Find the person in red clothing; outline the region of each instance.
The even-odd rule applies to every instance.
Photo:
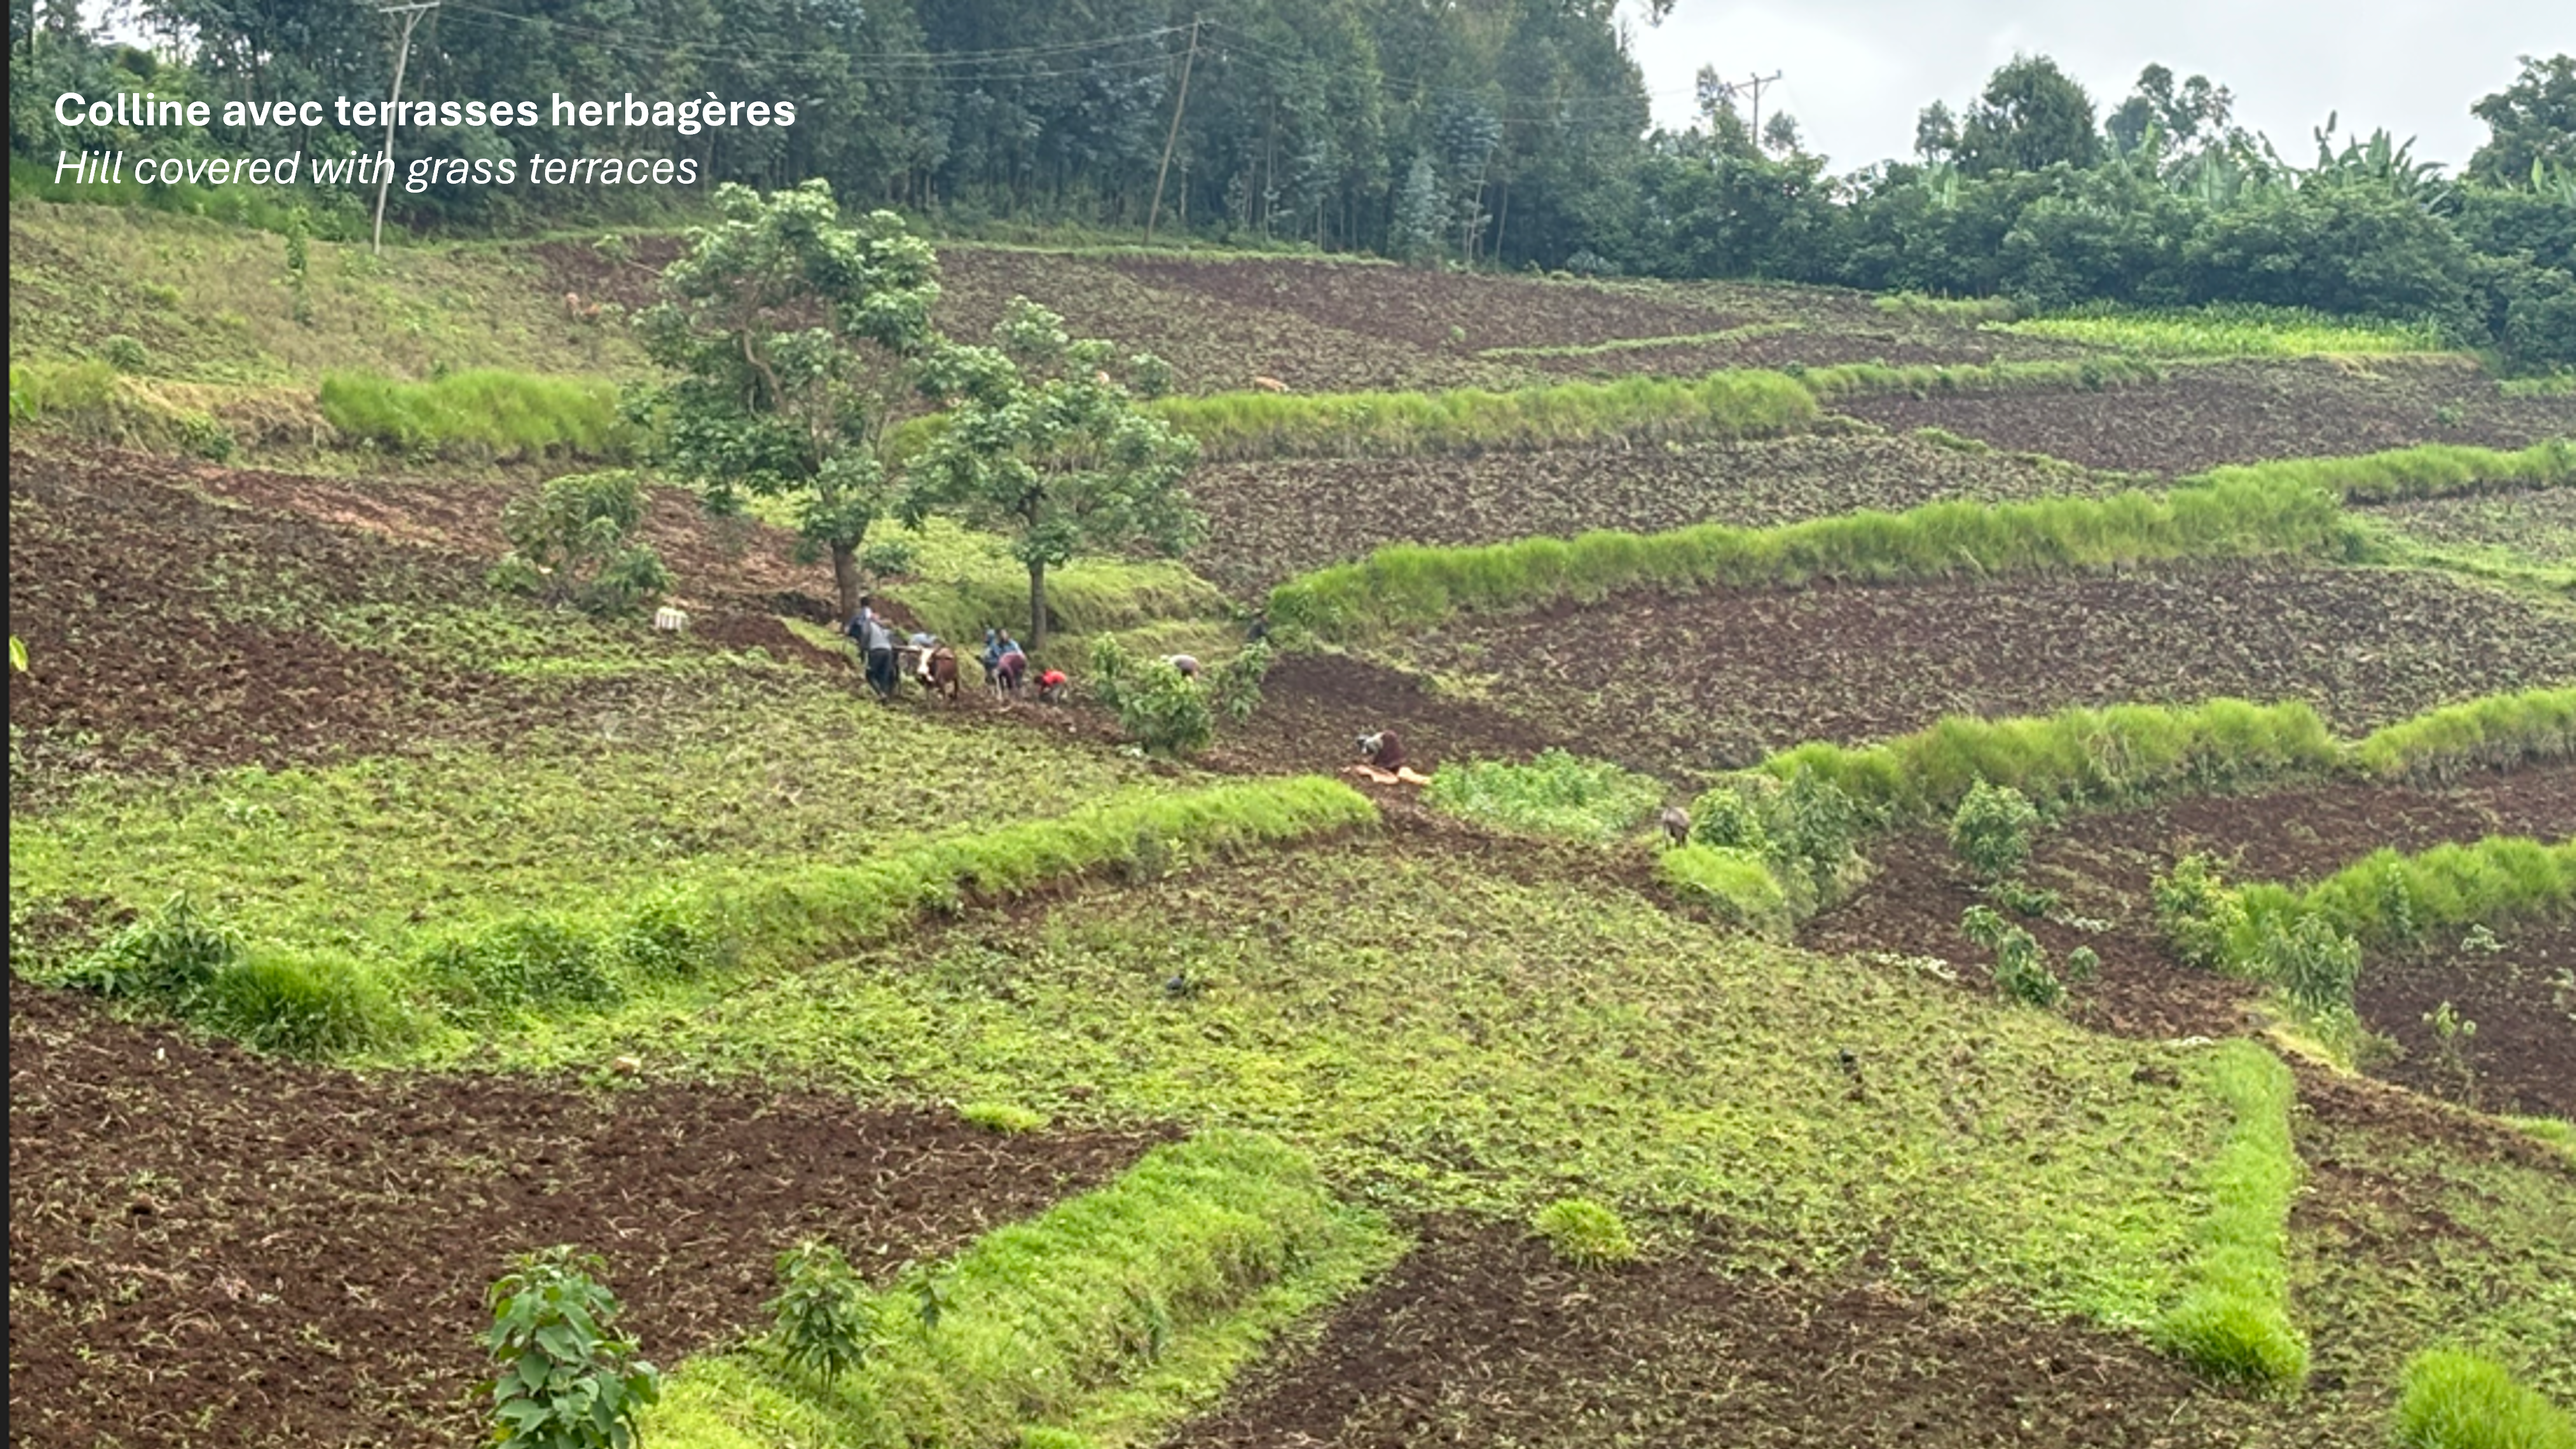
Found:
[[[1043,703],[1061,703],[1069,686],[1069,678],[1063,671],[1051,668],[1042,673],[1037,682],[1037,699]]]

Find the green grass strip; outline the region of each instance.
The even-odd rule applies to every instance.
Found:
[[[2182,480],[2183,486],[2217,486],[2232,483],[2278,483],[2310,486],[2356,504],[2376,504],[2576,485],[2576,441],[2554,438],[2514,452],[2462,445],[2429,444],[2356,456],[2290,459],[2223,467]]]
[[[1058,817],[932,842],[852,866],[807,866],[761,884],[723,903],[757,953],[798,959],[882,936],[924,913],[957,911],[970,896],[993,900],[1015,897],[1084,872],[1153,856],[1167,870],[1219,853],[1375,823],[1377,810],[1364,796],[1331,777],[1308,776],[1231,784],[1108,804]]]
[[[2158,495],[2135,490],[2103,498],[2063,498],[1999,504],[1945,500],[1895,514],[1871,510],[1767,528],[1703,524],[1651,535],[1601,529],[1569,540],[1541,537],[1476,547],[1388,546],[1361,562],[1328,566],[1282,583],[1268,597],[1273,620],[1334,641],[1435,624],[1458,613],[1527,610],[1570,598],[1589,602],[1623,590],[1652,587],[1674,590],[1797,586],[1816,580],[1869,582],[2089,568],[2175,558],[2330,552],[2346,528],[2333,496],[2311,488],[2265,483],[2228,483]]]
[[[2401,946],[2423,939],[2429,932],[2499,922],[2515,917],[2558,913],[2576,904],[2576,838],[2550,845],[2527,837],[2493,836],[2469,844],[2445,843],[2411,856],[2386,847],[2304,889],[2268,882],[2249,883],[2239,891],[2245,918],[2228,936],[2226,959],[2241,971],[2257,959],[2266,931],[2284,931],[2301,917],[2319,917],[2369,950]]]
[[[1160,399],[1152,405],[1163,418],[1200,441],[1203,458],[1219,460],[1296,456],[1401,455],[1548,448],[1613,438],[1635,439],[1772,437],[1805,430],[1821,415],[1813,393],[1778,371],[1727,370],[1692,379],[1641,377],[1541,385],[1504,392],[1481,389],[1325,394],[1228,393]]]
[[[2446,783],[2478,769],[2499,769],[2576,757],[2576,686],[2486,697],[2441,708],[2380,728],[2354,746],[2354,759],[2361,768],[2378,777]]]
[[[1998,330],[2170,358],[2269,357],[2327,355],[2378,355],[2445,351],[2440,329],[2428,323],[2400,323],[2340,316],[2308,309],[2232,303],[2190,308],[2156,309],[2096,303],[2048,316],[2000,324]]]
[[[2295,1092],[2291,1073],[2266,1047],[2239,1038],[2213,1048],[2207,1065],[2208,1082],[2232,1115],[2225,1137],[2203,1171],[2210,1209],[2196,1226],[2185,1292],[2151,1327],[2155,1342],[2213,1378],[2286,1392],[2295,1390],[2308,1373],[2308,1344],[2288,1315],[2288,1217],[2302,1171],[2291,1136],[2290,1109]]]
[[[1614,354],[1618,352],[1688,347],[1745,341],[1802,330],[1804,324],[1792,321],[1754,323],[1703,333],[1618,338],[1590,344],[1491,347],[1478,350],[1475,355],[1487,360],[1530,359],[1566,359]]]
[[[326,375],[318,392],[324,418],[343,433],[399,452],[473,452],[494,455],[562,454],[604,461],[624,461],[634,452],[634,427],[620,415],[616,384],[603,378],[546,376],[501,369],[466,369],[424,382],[409,382],[370,373],[343,371]]]
[[[1783,369],[1804,383],[1819,399],[1878,394],[1907,394],[1926,396],[2033,390],[2097,390],[2162,382],[2167,374],[2159,365],[2139,359],[2117,356],[2076,360],[2011,361],[1985,364],[1892,364],[1872,362]]]
[[[943,1310],[926,1323],[918,1293],[889,1290],[874,1305],[878,1348],[857,1372],[828,1387],[786,1369],[758,1346],[684,1363],[647,1419],[645,1441],[666,1449],[1050,1445],[1065,1448],[1151,1442],[1189,1412],[1212,1405],[1235,1372],[1282,1326],[1346,1293],[1399,1252],[1401,1244],[1376,1218],[1336,1203],[1307,1157],[1265,1136],[1217,1129],[1150,1153],[1114,1183],[987,1235],[931,1277]]]
[[[2409,1449],[2576,1449],[2576,1417],[2550,1403],[2542,1394],[2518,1384],[2503,1366],[2475,1354],[2451,1349],[2430,1349],[2416,1355],[2405,1367],[2402,1394],[2391,1425],[2393,1441]]]

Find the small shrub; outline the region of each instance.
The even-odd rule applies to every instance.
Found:
[[[1724,850],[1750,851],[1766,862],[1785,896],[1790,915],[1801,920],[1840,896],[1857,877],[1860,864],[1856,848],[1862,815],[1847,793],[1815,772],[1797,769],[1783,779],[1747,772],[1727,776],[1697,799],[1691,807],[1693,842]]]
[[[72,983],[108,997],[147,1001],[175,1010],[186,1010],[219,973],[239,961],[243,947],[237,935],[217,918],[201,909],[187,893],[175,894],[158,909],[127,924],[76,968]]]
[[[2160,930],[2170,951],[2185,964],[2215,970],[2225,962],[2229,942],[2246,921],[2242,899],[2225,884],[2215,860],[2206,853],[2194,852],[2179,859],[2170,873],[2155,876],[2152,883],[2152,895]]]
[[[177,430],[179,446],[188,454],[219,463],[230,460],[236,448],[236,440],[230,430],[210,414],[198,412],[180,412],[173,417],[173,424]]]
[[[1103,637],[1094,643],[1092,693],[1119,715],[1122,732],[1150,752],[1168,755],[1192,754],[1206,747],[1213,735],[1213,722],[1206,698],[1198,686],[1164,660],[1135,661],[1114,638]]]
[[[772,1343],[789,1367],[812,1376],[827,1387],[862,1364],[874,1345],[875,1322],[873,1298],[838,1248],[820,1239],[808,1239],[776,1259],[781,1293],[764,1306],[773,1315]]]
[[[2576,1449],[2576,1420],[2535,1391],[2517,1383],[2502,1366],[2471,1353],[2436,1348],[2418,1354],[2405,1366],[2403,1392],[2393,1419],[2394,1438],[2408,1449]]]
[[[618,1300],[596,1277],[605,1269],[600,1258],[560,1246],[521,1257],[513,1271],[495,1282],[486,1299],[494,1320],[482,1339],[498,1371],[487,1386],[493,1402],[490,1442],[498,1449],[628,1449],[637,1442],[639,1412],[658,1398],[660,1376],[654,1366],[636,1356],[637,1344],[615,1332]]]
[[[1639,1251],[1630,1230],[1616,1212],[1600,1203],[1584,1198],[1564,1198],[1549,1204],[1533,1218],[1533,1229],[1548,1242],[1558,1259],[1578,1267],[1603,1267],[1632,1262]]]
[[[2030,854],[2032,832],[2039,814],[2028,798],[2011,786],[1997,786],[1979,778],[1961,802],[1950,825],[1951,848],[1976,876],[1988,882],[1998,882],[2020,868]]]
[[[991,1102],[967,1103],[958,1109],[960,1117],[972,1124],[1002,1135],[1018,1135],[1041,1130],[1049,1124],[1050,1119],[1046,1114],[1015,1104]]]
[[[1237,725],[1246,721],[1258,710],[1262,687],[1272,663],[1272,652],[1266,643],[1254,642],[1213,669],[1205,692],[1212,707]]]
[[[2079,946],[2069,951],[2065,959],[2065,976],[2070,983],[2081,984],[2094,980],[2099,975],[2100,959],[2098,952],[2090,946]]]
[[[2060,892],[2035,886],[2015,878],[1995,882],[1989,889],[1990,896],[2018,915],[2033,919],[2044,918],[2061,904]]]
[[[671,580],[655,551],[629,541],[642,520],[643,496],[635,476],[627,471],[562,475],[545,483],[537,493],[516,499],[504,509],[501,528],[512,546],[490,573],[493,585],[601,614],[625,614],[659,597]]]
[[[100,357],[117,371],[130,374],[146,372],[149,366],[149,354],[144,344],[129,335],[116,334],[105,337],[100,346]]]
[[[2260,977],[2282,987],[2297,1005],[2314,1017],[2330,1019],[2351,1013],[2360,960],[2359,943],[2317,914],[2302,914],[2285,927],[2276,920],[2263,921],[2256,959]]]
[[[2045,1008],[2057,1006],[2065,994],[2062,982],[2048,967],[2043,949],[2026,929],[2008,924],[1986,907],[1973,907],[1962,917],[1961,930],[1973,941],[1990,949],[1995,957],[1993,972],[1998,991],[2008,999]]]
[[[1713,848],[1744,851],[1766,856],[1771,848],[1764,806],[1780,787],[1763,777],[1737,775],[1697,797],[1691,809],[1693,841]]]
[[[2444,999],[2434,1011],[2423,1014],[2423,1022],[2433,1032],[2435,1053],[2449,1073],[2460,1080],[2467,1098],[2472,1106],[2476,1106],[2476,1073],[2469,1057],[2469,1045],[2477,1031],[2477,1023],[2459,1015],[2452,1002]]]

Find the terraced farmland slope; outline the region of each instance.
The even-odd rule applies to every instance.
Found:
[[[1073,673],[1073,700],[864,698],[819,566],[773,518],[710,519],[678,490],[648,490],[639,533],[673,569],[682,630],[546,608],[492,585],[503,503],[590,456],[264,441],[247,409],[317,415],[320,373],[497,364],[544,376],[635,377],[641,357],[559,299],[643,303],[672,238],[417,250],[373,270],[325,248],[322,327],[240,280],[274,240],[147,216],[71,249],[88,214],[13,205],[12,300],[53,309],[12,332],[13,364],[77,370],[107,308],[136,307],[146,367],[12,434],[12,699],[12,1434],[27,1444],[468,1443],[484,1289],[516,1252],[567,1239],[600,1253],[646,1355],[676,1373],[647,1442],[1084,1444],[1761,1443],[2382,1446],[2413,1355],[2461,1347],[2559,1405],[2576,1404],[2576,1135],[2575,873],[2576,620],[2553,456],[2381,462],[2394,497],[2351,504],[2310,482],[2172,484],[2213,467],[2447,441],[2510,448],[2576,434],[2576,399],[2500,386],[2464,357],[2140,359],[1927,306],[1785,287],[1580,282],[1198,254],[947,248],[943,320],[973,334],[1018,293],[1175,364],[1185,393],[1234,394],[1266,375],[1330,431],[1339,390],[1498,389],[1725,372],[1768,422],[1621,417],[1666,395],[1594,390],[1565,432],[1206,464],[1191,482],[1210,527],[1180,563],[1087,557],[1064,570],[1045,665]],[[1191,759],[1145,755],[1098,696],[1092,646],[1231,660],[1249,608],[1391,544],[1462,548],[1611,529],[1584,557],[1657,583],[1594,588],[1555,553],[1380,556],[1345,629],[1277,610],[1259,705]],[[1610,822],[1579,842],[1504,827],[1347,768],[1359,734],[1394,729],[1414,770],[1574,755],[1619,762],[1630,798],[1541,801]],[[956,636],[1011,617],[1026,588],[999,542],[945,523],[872,533],[887,612]],[[848,1253],[877,1354],[832,1383],[787,1364],[767,1338],[779,1253],[815,1233]],[[1861,749],[1921,729],[1941,808],[1881,816],[1736,774],[1811,741]],[[1949,810],[1971,779],[2021,780],[2041,802],[2024,865],[1987,882],[1952,849]],[[1805,802],[1763,827],[1852,845],[1793,906],[1773,842],[1712,841],[1710,786]],[[1824,533],[1729,542],[1732,575],[1648,568],[1675,529],[1822,522]],[[2053,1009],[2012,999],[2013,969],[1962,927],[1982,907],[2021,931],[2069,992]],[[1692,886],[1659,848],[1658,805],[1695,805],[1705,851],[1770,909]],[[2240,925],[2196,966],[2173,878],[2196,851],[2225,879],[2194,906]],[[205,410],[248,457],[181,456],[131,409]],[[2128,707],[2231,697],[2182,764]],[[2340,979],[2321,882],[2373,912]],[[1971,721],[2105,706],[2055,735]]]

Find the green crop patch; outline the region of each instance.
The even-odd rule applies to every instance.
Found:
[[[2103,1039],[2044,1013],[2005,1010],[1889,969],[1835,962],[1695,924],[1612,887],[1509,880],[1467,863],[1356,841],[1069,899],[1010,920],[967,917],[925,941],[704,991],[686,986],[486,1047],[529,1067],[641,1050],[681,1067],[813,1082],[862,1096],[919,1096],[1272,1131],[1316,1153],[1328,1170],[1390,1206],[1479,1208],[1523,1216],[1564,1195],[1587,1195],[1627,1213],[1704,1212],[1741,1224],[1745,1266],[1838,1263],[1877,1246],[1912,1283],[2009,1287],[2046,1306],[2143,1326],[2176,1294],[2189,1224],[2176,1196],[2226,1120],[2198,1080],[2197,1053]],[[2154,1086],[2148,1060],[2177,1062],[2183,1086]]]
[[[2267,357],[2438,352],[2446,347],[2439,329],[2427,323],[2383,322],[2324,313],[2309,309],[2226,303],[2196,308],[2152,309],[2098,304],[2047,316],[1995,323],[2003,331],[2164,358]]]
[[[2154,1339],[2213,1377],[2282,1392],[2296,1391],[2309,1370],[2309,1344],[2289,1317],[2288,1218],[2302,1172],[2289,1129],[2294,1085],[2288,1069],[2259,1044],[2240,1040],[2221,1044],[2209,1058],[2210,1080],[2231,1113],[2231,1126],[2203,1172],[2210,1205],[2197,1226],[2187,1291],[2152,1326]]]
[[[2576,1418],[2515,1381],[2504,1367],[2476,1355],[2456,1350],[2435,1349],[2424,1352],[2408,1363],[2394,1420],[2395,1440],[2407,1449],[2576,1449]]]
[[[1655,811],[1666,789],[1661,782],[1606,762],[1584,760],[1560,750],[1549,750],[1525,764],[1488,760],[1445,764],[1434,774],[1425,796],[1434,805],[1459,816],[1522,831],[1600,841],[1615,840],[1635,829]]]

